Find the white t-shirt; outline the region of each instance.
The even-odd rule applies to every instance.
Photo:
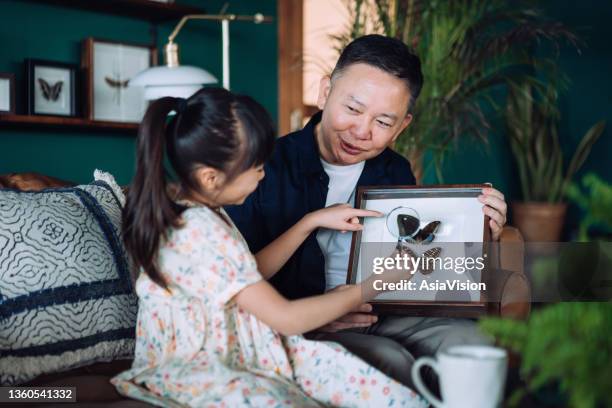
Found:
[[[352,236],[351,232],[342,233],[339,231],[324,229],[320,229],[317,234],[316,238],[324,256],[325,262],[326,291],[338,286],[346,283],[346,279],[348,267],[350,247]],[[354,206],[356,185],[364,167],[365,161],[352,165],[341,166],[337,165],[333,165],[321,159],[322,165],[329,178],[328,192],[325,207],[335,204],[341,204],[348,203]]]

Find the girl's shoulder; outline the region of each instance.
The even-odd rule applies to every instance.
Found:
[[[214,224],[216,220],[214,212],[210,208],[203,206],[198,206],[196,207],[189,207],[183,211],[181,217],[185,225],[191,223],[191,224],[206,223],[208,224],[212,222]]]
[[[189,207],[181,213],[180,226],[174,229],[170,235],[176,239],[182,237],[186,237],[192,241],[198,238],[204,238],[210,242],[214,242],[216,237],[221,238],[236,235],[235,227],[227,215],[222,209],[218,212],[205,206]]]

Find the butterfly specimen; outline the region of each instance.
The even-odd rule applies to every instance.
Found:
[[[441,247],[435,247],[430,249],[429,249],[422,254],[422,261],[420,265],[420,270],[422,274],[426,275],[431,273],[434,269],[435,264],[434,260],[440,256],[441,252]]]
[[[419,219],[413,216],[406,214],[397,214],[397,220],[399,235],[402,238],[406,237],[410,237],[418,230],[420,223]]]
[[[409,257],[412,258],[417,258],[417,256],[414,252],[408,245],[406,241],[398,240],[398,242],[396,248],[400,253],[405,254]]]
[[[413,250],[407,244],[430,244],[435,238],[435,234],[441,223],[440,221],[433,221],[429,223],[423,228],[419,229],[420,223],[419,219],[413,216],[406,214],[397,214],[397,222],[399,234],[398,241],[396,248],[410,257],[414,258],[418,257]],[[442,250],[439,246],[427,250],[421,256],[421,261],[419,264],[419,270],[425,275],[432,273],[434,269],[434,259],[439,257]]]
[[[432,273],[434,269],[435,265],[435,259],[440,257],[442,251],[442,247],[435,247],[427,250],[421,254],[420,258],[421,258],[417,265],[419,271],[424,275]],[[409,247],[407,241],[399,240],[396,248],[403,254],[407,255],[408,257],[416,259],[418,257],[414,251]]]
[[[415,217],[405,214],[397,214],[397,221],[399,233],[399,240],[401,240],[419,244],[429,244],[434,240],[436,232],[441,223],[440,221],[433,221],[426,225],[423,229],[419,229],[420,221]]]
[[[52,87],[48,82],[41,78],[37,78],[41,88],[43,96],[46,100],[53,101],[57,101],[61,92],[63,85],[63,81],[59,81],[55,83]]]
[[[104,82],[111,90],[113,96],[113,100],[118,106],[122,106],[125,101],[124,95],[123,93],[128,91],[129,77],[127,80],[124,75],[121,71],[119,61],[116,60],[112,62],[112,69],[110,73],[104,76]]]
[[[109,78],[111,77],[106,76],[104,79],[105,81],[110,87],[115,88],[126,88],[128,85],[129,80],[124,80]]]
[[[421,229],[413,236],[414,240],[418,243],[428,244],[432,242],[435,237],[435,233],[442,222],[438,221],[433,221],[428,224],[422,229]]]

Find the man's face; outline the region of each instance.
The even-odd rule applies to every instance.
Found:
[[[413,117],[407,113],[410,96],[408,88],[402,80],[384,71],[366,64],[359,63],[348,66],[332,83],[328,77],[321,80],[317,106],[324,111],[317,133],[317,140],[322,158],[330,163],[340,165],[351,165],[375,157],[391,144],[408,125]]]

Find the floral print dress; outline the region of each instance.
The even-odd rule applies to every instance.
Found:
[[[335,343],[310,341],[300,336],[282,336],[237,305],[232,299],[240,290],[263,279],[258,271],[255,259],[235,226],[207,207],[188,208],[183,214],[184,227],[172,230],[159,249],[158,265],[170,289],[170,294],[141,273],[135,286],[140,301],[137,326],[135,358],[131,369],[118,375],[111,380],[121,394],[159,406],[228,407],[248,406],[263,407],[364,406],[407,407],[426,407],[424,400],[414,392],[370,366]]]

